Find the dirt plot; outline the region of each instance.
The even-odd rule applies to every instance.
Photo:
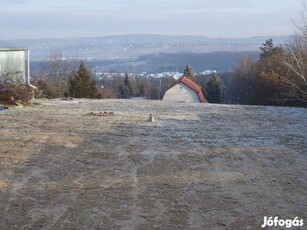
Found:
[[[158,101],[120,100],[82,100],[69,101],[51,100],[35,100],[38,104],[19,109],[0,111],[0,229],[166,229],[260,229],[264,216],[277,216],[284,219],[299,217],[306,220],[307,206],[306,198],[307,192],[306,161],[307,109],[297,108],[266,107],[199,104],[170,104]],[[91,116],[92,111],[113,111],[113,116]],[[153,122],[146,122],[150,113],[157,119]]]

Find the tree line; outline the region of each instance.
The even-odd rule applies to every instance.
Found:
[[[134,97],[140,97],[148,99],[159,100],[163,98],[165,92],[177,83],[179,81],[171,76],[158,78],[152,77],[146,77],[136,74],[126,73],[124,77],[120,75],[109,77],[100,76],[99,78],[94,79],[93,75],[82,60],[77,70],[76,70],[76,61],[63,58],[62,53],[58,52],[50,54],[50,59],[42,64],[42,70],[35,76],[35,85],[37,86],[36,97],[57,98],[62,97],[85,98],[121,98],[126,99]],[[220,81],[217,75],[213,75],[204,88],[207,88],[206,95],[209,102],[216,103],[221,102],[220,91]],[[201,78],[194,74],[191,64],[187,64],[183,71],[183,75],[194,81]]]
[[[301,23],[297,24],[298,30],[293,39],[283,46],[276,46],[272,39],[267,40],[259,47],[260,53],[258,61],[251,57],[242,58],[239,63],[232,72],[225,73],[218,75],[214,74],[206,77],[200,76],[196,76],[196,82],[206,88],[207,97],[211,97],[212,86],[216,90],[215,99],[210,100],[221,101],[224,103],[237,104],[262,105],[291,106],[296,106],[307,107],[307,22],[305,17],[302,16]]]
[[[74,97],[75,98],[122,98],[143,97],[149,99],[162,99],[164,92],[176,83],[173,79],[166,77],[158,79],[153,77],[148,78],[137,74],[126,73],[124,77],[120,74],[115,75],[112,77],[102,75],[96,78],[84,61],[79,62],[73,58],[64,57],[61,52],[55,51],[42,63],[41,68],[33,77],[34,83],[37,87],[36,94],[36,98],[44,97],[49,98]]]
[[[306,74],[307,68],[305,63],[307,63],[307,44],[305,38],[297,36],[295,42],[284,47],[278,46],[274,46],[272,39],[266,41],[260,48],[261,52],[258,60],[254,61],[249,58],[243,58],[233,72],[233,78],[230,85],[228,86],[231,93],[231,102],[241,104],[266,105],[306,106],[307,100],[307,83]]]
[[[302,29],[301,33],[296,35],[293,41],[285,46],[275,46],[272,39],[266,40],[260,48],[260,53],[258,61],[251,57],[246,57],[241,59],[235,69],[231,72],[221,74],[199,75],[194,74],[192,66],[188,64],[183,71],[183,74],[203,87],[208,101],[212,103],[220,103],[262,105],[301,106],[306,107],[307,99],[307,83],[306,79],[307,47],[306,31]],[[41,95],[50,98],[67,96],[72,97],[99,98],[121,98],[142,97],[150,99],[162,99],[165,92],[177,83],[173,77],[153,78],[149,78],[134,74],[130,74],[126,73],[124,77],[120,76],[110,77],[101,77],[98,79],[94,79],[92,74],[83,61],[79,65],[78,69],[76,70],[77,63],[74,59],[64,58],[59,51],[50,55],[50,59],[42,64],[43,68],[39,76],[37,76],[37,96]]]

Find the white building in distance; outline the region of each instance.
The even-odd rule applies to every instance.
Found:
[[[15,83],[24,83],[34,88],[36,88],[35,86],[31,85],[30,80],[30,53],[29,49],[24,48],[10,47],[4,47],[0,45],[0,81],[4,81],[4,78],[9,78],[10,82]]]

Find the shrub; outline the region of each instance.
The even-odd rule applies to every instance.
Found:
[[[29,101],[34,97],[34,92],[33,88],[26,84],[20,81],[18,81],[14,82],[12,79],[10,74],[7,74],[1,79],[0,84],[0,102],[4,104],[14,104],[18,101],[23,104],[25,104]]]

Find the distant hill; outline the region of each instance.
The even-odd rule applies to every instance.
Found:
[[[98,73],[103,71],[140,72],[144,72],[153,73],[169,71],[183,71],[184,67],[187,63],[191,64],[195,72],[200,72],[207,69],[214,70],[221,72],[231,71],[237,64],[239,59],[245,56],[249,56],[256,60],[259,55],[259,48],[267,39],[272,38],[275,45],[284,44],[290,40],[291,36],[265,36],[246,38],[210,38],[202,36],[182,36],[150,35],[118,35],[101,37],[85,38],[58,38],[38,39],[16,40],[4,41],[7,43],[17,46],[29,48],[31,52],[31,67],[34,72],[41,68],[40,61],[47,59],[51,52],[56,50],[60,50],[64,56],[72,57],[85,60],[93,71]]]
[[[60,50],[65,56],[74,56],[83,59],[109,60],[131,58],[137,58],[143,55],[156,55],[160,53],[170,54],[175,53],[208,53],[221,51],[225,52],[258,51],[260,46],[271,37],[276,45],[285,43],[290,40],[290,36],[265,36],[246,38],[210,38],[202,36],[178,36],[156,35],[115,35],[113,36],[87,38],[59,38],[37,39],[15,40],[5,41],[18,46],[25,47],[31,49],[31,60],[38,60],[46,59],[50,53],[55,50]]]
[[[181,53],[171,54],[161,53],[157,55],[145,55],[138,58],[137,60],[140,64],[136,66],[138,71],[143,71],[156,73],[157,72],[182,72],[187,64],[191,64],[194,72],[201,72],[205,70],[215,70],[219,72],[225,72],[232,71],[235,66],[237,65],[239,60],[244,57],[249,57],[255,60],[259,57],[259,51],[241,51],[239,52],[223,52],[201,53]]]

